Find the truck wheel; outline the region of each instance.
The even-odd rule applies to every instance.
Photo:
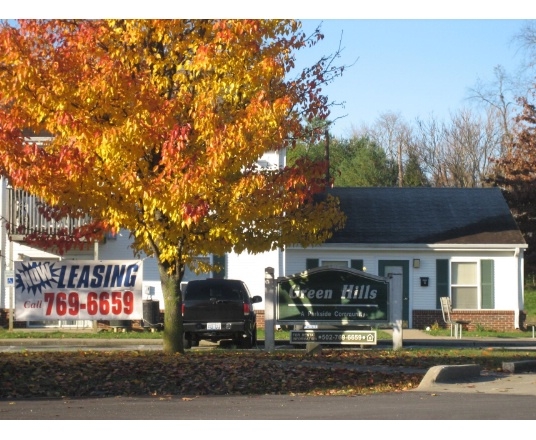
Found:
[[[257,345],[257,326],[255,325],[253,329],[252,336],[252,347],[256,347]]]
[[[240,346],[245,349],[251,349],[253,345],[252,336],[251,334],[246,334],[245,337],[242,338]]]
[[[251,330],[251,331],[246,332],[245,337],[242,338],[241,343],[241,347],[245,349],[249,349],[253,348],[256,344],[256,326],[254,326]]]
[[[189,338],[188,340],[184,334],[183,337],[183,345],[185,349],[190,349],[192,346],[192,342]]]

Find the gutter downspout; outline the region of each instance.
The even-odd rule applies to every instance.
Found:
[[[521,311],[524,310],[524,249],[516,248],[514,254],[517,259],[517,263],[518,281],[517,285],[518,289],[518,305],[515,311],[515,317],[514,328],[518,329],[521,327],[520,316]]]

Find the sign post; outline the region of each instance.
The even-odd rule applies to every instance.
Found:
[[[268,266],[265,270],[265,350],[272,353],[275,349],[275,329],[274,310],[275,306],[274,302],[275,296],[275,288],[274,269]]]
[[[390,274],[389,277],[391,281],[390,284],[391,310],[391,320],[393,332],[393,350],[398,350],[402,348],[403,344],[403,332],[402,328],[403,316],[403,295],[402,274]]]

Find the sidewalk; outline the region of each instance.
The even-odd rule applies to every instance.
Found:
[[[418,346],[423,346],[427,347],[436,346],[442,346],[463,347],[467,348],[476,347],[513,348],[517,348],[527,350],[536,350],[536,339],[531,336],[522,338],[502,338],[480,337],[467,337],[462,335],[462,339],[458,339],[448,336],[434,336],[427,332],[422,330],[412,329],[402,329],[403,347]],[[392,341],[388,340],[379,340],[377,345],[392,345]],[[392,330],[382,330],[388,333],[392,334]]]
[[[483,371],[477,376],[453,378],[447,381],[436,381],[431,377],[427,377],[433,372],[431,368],[418,387],[411,392],[422,392],[434,395],[447,392],[452,393],[487,394],[498,394],[527,395],[536,396],[536,369],[531,372],[511,373],[487,372]]]

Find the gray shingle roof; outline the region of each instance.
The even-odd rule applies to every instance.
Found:
[[[345,228],[336,232],[326,243],[400,244],[502,244],[525,245],[525,241],[499,188],[397,188],[358,188],[331,188],[329,193],[339,198],[342,210],[348,216]]]

